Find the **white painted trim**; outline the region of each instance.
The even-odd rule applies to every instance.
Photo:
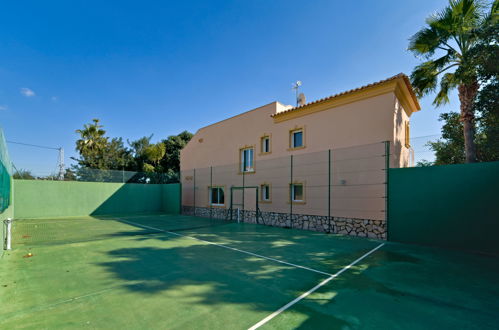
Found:
[[[324,280],[314,287],[293,300],[280,308],[248,329],[249,330],[254,330],[260,327],[284,311],[309,295],[332,280],[337,277],[344,272],[360,261],[368,256],[386,244],[382,243],[376,247],[354,261],[333,275],[328,278]]]

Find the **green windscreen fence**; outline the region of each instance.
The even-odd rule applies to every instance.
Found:
[[[390,169],[389,178],[389,214],[388,239],[394,241],[468,250],[491,254],[499,255],[499,242],[497,236],[499,232],[499,207],[498,198],[499,176],[499,162],[483,163]]]
[[[11,188],[11,183],[12,167],[10,159],[8,153],[6,142],[3,131],[0,127],[0,213],[7,209],[10,204]]]

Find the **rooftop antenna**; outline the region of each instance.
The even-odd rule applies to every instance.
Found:
[[[292,85],[292,89],[295,90],[296,96],[296,106],[299,106],[299,88],[302,84],[302,82],[298,80],[299,81],[297,81]]]

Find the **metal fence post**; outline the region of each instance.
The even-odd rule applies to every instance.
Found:
[[[259,189],[257,186],[256,191],[256,207],[255,211],[256,223],[259,224]]]
[[[5,243],[4,249],[7,250],[11,250],[12,234],[12,219],[10,218],[6,218],[8,219],[4,220],[5,228],[5,238],[4,245]]]
[[[196,215],[196,169],[194,169],[193,172],[193,197],[194,211],[193,213],[195,217]]]
[[[293,155],[291,155],[290,158],[290,179],[289,190],[290,210],[290,227],[293,228],[293,184]]]
[[[246,222],[244,221],[245,217],[245,183],[245,172],[243,168],[242,177],[242,188],[243,186],[242,193],[242,204],[241,202],[242,210],[242,214],[243,222]]]
[[[390,157],[390,141],[385,141],[385,217],[386,235],[388,241],[389,213],[389,179]]]
[[[212,188],[213,183],[212,178],[213,180],[212,166],[210,166],[210,181],[209,194],[210,212],[210,219],[212,219],[212,206],[213,204],[211,200],[212,196]]]
[[[328,228],[328,232],[331,233],[331,187],[331,162],[331,149],[329,149],[328,152]]]
[[[233,219],[233,188],[231,185],[230,190],[230,206],[229,210],[230,216],[230,221],[234,220]]]

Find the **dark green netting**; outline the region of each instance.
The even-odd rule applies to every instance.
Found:
[[[4,211],[10,205],[11,185],[11,173],[12,175],[11,166],[11,162],[8,153],[7,148],[6,141],[4,137],[3,131],[0,127],[0,213]]]

